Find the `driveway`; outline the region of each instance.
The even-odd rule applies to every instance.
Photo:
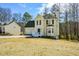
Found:
[[[19,38],[22,37],[20,38],[25,37],[32,37],[29,35],[21,35],[19,36],[0,36],[0,38]]]

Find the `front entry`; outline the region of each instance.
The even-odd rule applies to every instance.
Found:
[[[40,34],[40,29],[38,29],[38,33]]]

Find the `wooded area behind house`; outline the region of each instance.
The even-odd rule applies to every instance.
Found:
[[[64,38],[68,40],[79,40],[79,4],[77,3],[68,3],[70,4],[65,4],[65,8],[64,13],[63,21],[64,22],[60,22],[59,26],[60,25],[59,29],[60,27],[60,38]],[[60,20],[61,21],[61,17]],[[61,10],[60,11],[61,13]],[[60,13],[60,15],[61,15],[61,14]]]

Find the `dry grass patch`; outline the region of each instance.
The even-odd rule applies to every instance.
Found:
[[[43,38],[8,38],[10,39],[6,38],[8,39],[0,39],[0,55],[16,55],[14,56],[18,55],[22,56],[20,55],[24,56],[22,55],[29,56],[27,55],[32,56],[32,55],[35,56],[33,55],[38,56],[44,56],[48,55],[46,56],[59,55],[68,55],[66,56],[73,55],[79,55],[79,43],[67,41],[65,40],[54,40]]]

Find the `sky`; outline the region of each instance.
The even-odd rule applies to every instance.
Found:
[[[12,13],[19,13],[23,15],[26,11],[27,12],[31,15],[32,15],[33,20],[35,18],[37,14],[42,13],[43,13],[45,7],[46,7],[50,9],[52,7],[53,3],[0,3],[0,7],[4,8],[8,8],[11,9]]]

